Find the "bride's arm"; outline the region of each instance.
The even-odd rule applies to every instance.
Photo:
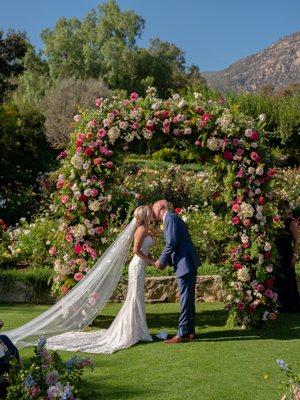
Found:
[[[141,247],[143,243],[143,241],[147,234],[147,231],[145,227],[143,226],[139,226],[136,231],[134,237],[133,253],[149,263],[150,264],[154,263],[153,262],[153,259],[149,256],[146,255],[142,252]]]

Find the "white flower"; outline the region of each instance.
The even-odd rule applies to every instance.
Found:
[[[198,92],[194,92],[194,97],[196,100],[202,97],[202,95]]]
[[[251,138],[252,133],[252,129],[246,129],[245,132],[245,136],[249,138],[250,136]]]
[[[122,121],[119,123],[119,127],[124,130],[126,130],[128,126],[128,122],[124,121]]]
[[[258,146],[259,145],[255,142],[252,142],[251,145],[252,148],[257,148]]]
[[[256,172],[257,175],[263,175],[264,171],[263,167],[259,166],[261,167],[257,167]]]
[[[244,202],[242,202],[239,209],[238,214],[242,219],[244,219],[253,217],[254,213],[254,210],[251,204]]]
[[[243,243],[248,243],[249,239],[247,235],[243,234],[241,237],[242,244]]]
[[[145,139],[149,140],[152,139],[153,135],[153,134],[152,132],[145,129],[143,131],[143,135]]]
[[[255,190],[255,194],[260,194],[261,193],[261,189],[260,188],[256,188]]]
[[[261,212],[257,212],[256,215],[256,219],[261,220],[263,219],[263,214]]]
[[[207,146],[210,150],[215,151],[219,150],[221,146],[220,140],[216,138],[212,137],[214,138],[209,138],[207,141]]]
[[[237,271],[237,276],[238,280],[242,282],[247,282],[251,280],[248,268],[244,267],[238,270]]]
[[[108,136],[111,143],[114,144],[115,140],[119,138],[120,134],[120,129],[118,127],[114,126],[115,127],[110,128],[108,132]]]
[[[173,95],[173,99],[175,100],[178,100],[180,97],[181,96],[177,93]]]
[[[264,114],[260,114],[258,118],[260,122],[264,122],[266,119],[266,115]]]
[[[73,118],[75,122],[80,122],[81,118],[81,116],[77,114],[77,116],[76,114]]]
[[[251,174],[253,174],[255,170],[253,167],[249,167],[248,169],[248,173]]]
[[[73,166],[77,169],[82,169],[83,162],[84,162],[82,158],[82,157],[77,154],[75,154],[71,159],[71,161],[70,161]]]
[[[271,250],[272,246],[270,243],[266,242],[264,246],[264,250],[267,252]]]
[[[107,238],[103,237],[101,237],[101,240],[102,244],[106,243],[107,242]]]
[[[182,216],[182,220],[185,222],[189,221],[188,220],[188,217],[186,216]]]
[[[94,200],[89,206],[89,209],[95,212],[98,211],[99,211],[100,207],[100,202],[98,200]]]
[[[186,103],[183,99],[178,103],[178,107],[181,108],[185,107]]]
[[[188,127],[184,129],[184,134],[186,135],[190,135],[192,133],[192,129],[189,127]]]

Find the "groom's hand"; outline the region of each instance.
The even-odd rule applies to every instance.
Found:
[[[154,265],[156,265],[154,266],[158,269],[163,270],[165,266],[162,264],[161,263],[159,260],[157,260]]]

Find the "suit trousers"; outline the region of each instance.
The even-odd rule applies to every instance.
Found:
[[[190,334],[195,333],[195,288],[196,284],[197,270],[186,274],[178,278],[178,284],[180,292],[180,312],[178,334],[181,337],[186,337]]]

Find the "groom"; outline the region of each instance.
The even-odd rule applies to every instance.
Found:
[[[179,320],[179,325],[178,334],[165,342],[169,344],[180,343],[195,340],[196,338],[194,322],[195,318],[195,289],[197,273],[197,269],[200,264],[200,259],[190,237],[187,226],[181,218],[172,212],[168,211],[169,205],[166,200],[159,200],[153,204],[152,209],[155,220],[163,221],[164,229],[164,237],[166,244],[164,249],[159,259],[155,262],[155,266],[159,269],[163,269],[169,264],[173,264],[178,280],[178,284],[180,291],[180,306],[181,310]]]

